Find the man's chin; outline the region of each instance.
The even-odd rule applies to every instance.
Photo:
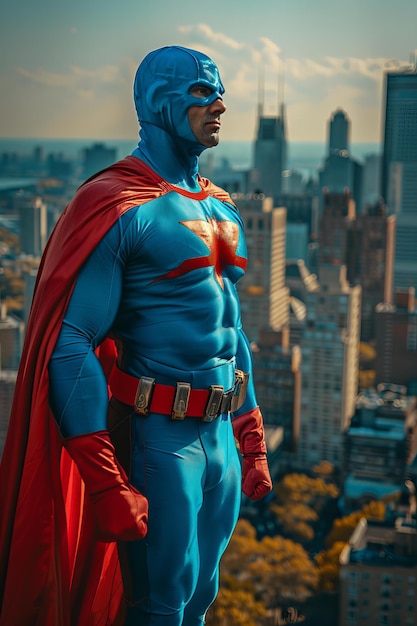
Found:
[[[218,133],[216,133],[211,135],[210,135],[204,143],[204,145],[208,148],[217,146],[219,144],[220,138]]]

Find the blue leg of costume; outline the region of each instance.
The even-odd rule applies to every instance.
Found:
[[[177,422],[166,416],[154,414],[146,417],[133,417],[132,427],[133,435],[132,482],[149,500],[149,532],[145,541],[121,545],[124,580],[129,603],[126,626],[199,626],[203,624],[206,608],[214,601],[218,587],[218,564],[234,529],[239,514],[241,469],[230,421],[226,414],[211,423],[190,419]],[[160,442],[162,430],[164,434],[163,447]]]

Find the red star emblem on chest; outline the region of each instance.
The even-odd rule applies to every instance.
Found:
[[[203,241],[209,251],[209,255],[186,259],[176,268],[156,280],[170,279],[178,277],[196,269],[213,266],[216,280],[222,289],[224,288],[222,273],[226,266],[230,265],[239,267],[246,270],[247,259],[236,254],[239,238],[239,229],[237,224],[231,221],[217,221],[215,217],[207,220],[187,220],[179,223],[190,230]]]

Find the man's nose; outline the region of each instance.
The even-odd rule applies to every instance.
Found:
[[[221,98],[217,98],[210,106],[210,107],[212,113],[223,114],[226,110],[227,108],[225,104]]]

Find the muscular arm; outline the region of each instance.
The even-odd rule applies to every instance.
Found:
[[[237,368],[249,374],[248,386],[245,400],[243,404],[233,415],[235,417],[244,413],[256,407],[257,403],[253,378],[252,355],[250,344],[241,326],[238,328],[238,346],[236,358],[236,362]]]
[[[65,438],[105,429],[108,403],[107,383],[100,364],[94,352],[96,348],[109,332],[117,312],[120,299],[122,280],[122,264],[119,254],[121,235],[119,221],[109,232],[94,250],[79,274],[49,366],[50,382],[50,399],[55,418],[62,434]]]
[[[264,436],[264,428],[262,415],[256,400],[253,378],[252,361],[252,354],[249,342],[241,327],[240,329],[237,356],[237,367],[250,374],[246,398],[244,403],[232,416],[232,425],[235,437],[239,443],[240,451],[242,455],[242,490],[251,500],[257,500],[268,494],[272,488],[272,482],[270,477],[266,455],[267,451]]]

